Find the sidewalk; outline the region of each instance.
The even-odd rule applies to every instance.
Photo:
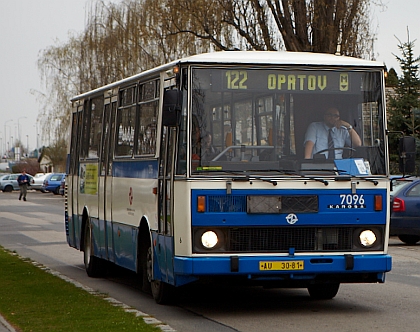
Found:
[[[0,332],[13,332],[17,331],[3,318],[4,317],[0,315]]]

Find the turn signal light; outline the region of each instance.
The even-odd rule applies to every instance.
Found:
[[[198,196],[197,199],[197,212],[203,213],[204,211],[205,213],[205,196]]]
[[[382,196],[380,195],[375,195],[374,198],[374,210],[377,211],[382,211],[383,208],[382,203]]]

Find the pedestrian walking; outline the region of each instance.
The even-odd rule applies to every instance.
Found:
[[[21,200],[23,195],[23,200],[26,201],[27,189],[28,185],[30,185],[30,179],[28,175],[26,174],[26,170],[24,169],[17,179],[19,185],[20,191],[19,201],[20,200]]]

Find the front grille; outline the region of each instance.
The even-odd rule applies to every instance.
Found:
[[[208,208],[207,212],[246,212],[246,196],[240,195],[209,195],[208,198]]]
[[[287,228],[244,228],[228,229],[227,234],[226,252],[288,252],[290,248],[294,248],[295,252],[304,251],[350,251],[352,248],[352,241],[353,227],[328,227],[324,228],[316,227],[289,227]]]
[[[318,212],[318,195],[308,195],[306,196],[282,196],[282,213],[297,212]]]
[[[318,195],[303,195],[299,196],[287,195],[251,195],[247,196],[243,195],[209,195],[207,203],[208,205],[207,212],[236,212],[259,213],[264,213],[268,214],[277,213],[313,213],[318,212]]]

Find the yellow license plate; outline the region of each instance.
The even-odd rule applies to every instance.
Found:
[[[259,269],[262,271],[289,271],[300,270],[304,270],[304,261],[260,261],[259,264]]]

